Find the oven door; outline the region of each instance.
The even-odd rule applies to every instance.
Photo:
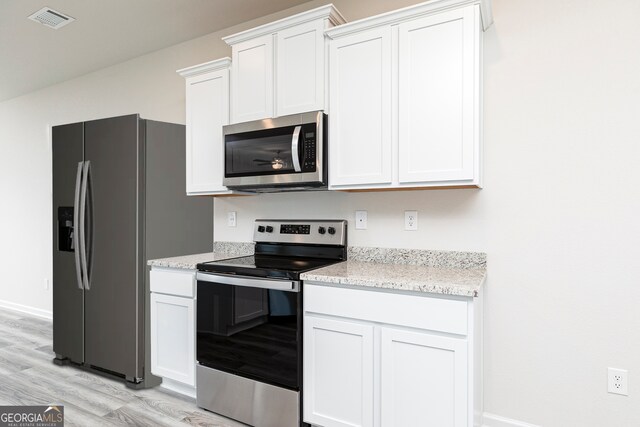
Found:
[[[224,160],[225,170],[223,184],[232,189],[250,190],[254,188],[295,185],[320,186],[326,185],[325,169],[323,163],[324,142],[324,113],[317,112],[272,119],[224,126]]]
[[[302,295],[297,281],[277,280],[197,272],[197,335],[196,346],[197,360],[199,365],[299,392],[301,383],[302,309]]]

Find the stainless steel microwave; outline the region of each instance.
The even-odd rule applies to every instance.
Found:
[[[293,191],[309,189],[322,189],[327,187],[327,169],[326,160],[327,138],[327,116],[321,111],[317,111],[255,121],[223,126],[224,142],[224,177],[223,184],[230,189],[253,192],[266,192]]]

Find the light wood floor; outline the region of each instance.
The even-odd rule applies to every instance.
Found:
[[[131,426],[206,426],[237,427],[245,425],[213,414],[197,407],[194,400],[156,388],[144,390],[130,390],[122,383],[72,367],[55,365],[51,362],[54,356],[52,349],[52,326],[51,321],[8,310],[0,309],[0,405],[46,405],[55,403],[64,405],[65,425],[80,426],[126,425]]]

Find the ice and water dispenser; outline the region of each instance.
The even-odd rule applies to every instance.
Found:
[[[74,252],[74,207],[58,207],[58,250],[61,251]]]

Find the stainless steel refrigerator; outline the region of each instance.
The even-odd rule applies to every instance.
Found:
[[[149,293],[147,260],[212,250],[213,230],[213,202],[211,198],[187,197],[185,190],[185,126],[141,119],[138,114],[52,127],[53,191],[53,346],[57,364],[69,363],[126,380],[127,385],[138,388],[157,385],[160,381],[150,374],[149,329]]]

